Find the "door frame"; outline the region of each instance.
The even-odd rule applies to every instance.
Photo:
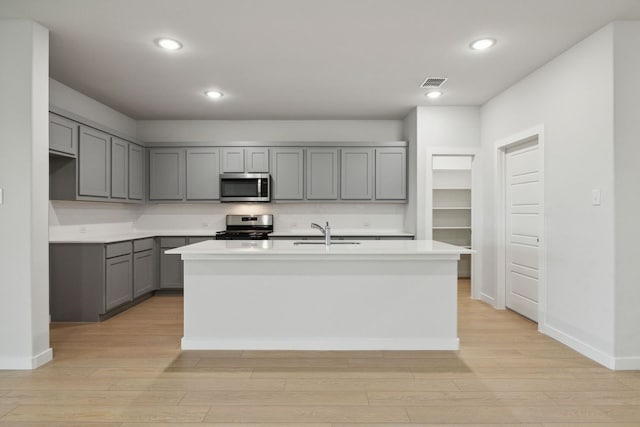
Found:
[[[484,208],[481,206],[480,175],[481,166],[478,164],[480,157],[480,149],[472,148],[432,147],[426,150],[427,174],[425,189],[425,199],[427,208],[425,211],[424,221],[425,225],[425,239],[432,240],[433,236],[433,157],[438,155],[457,156],[472,156],[471,183],[471,245],[473,249],[480,244],[480,231],[479,213]],[[482,264],[480,254],[477,253],[472,255],[471,262],[471,286],[470,293],[472,299],[481,299],[481,293],[482,285],[480,281],[482,276],[480,269]]]
[[[540,196],[539,237],[539,267],[538,290],[538,329],[545,324],[545,317],[547,301],[546,260],[546,242],[544,180],[544,124],[540,124],[502,139],[495,143],[495,157],[496,165],[494,178],[496,199],[495,207],[497,263],[496,276],[497,285],[496,292],[496,309],[506,309],[506,271],[507,267],[506,252],[506,207],[507,178],[506,173],[506,155],[507,151],[520,145],[528,143],[537,139],[537,144],[539,152]]]

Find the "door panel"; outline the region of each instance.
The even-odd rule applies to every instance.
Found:
[[[539,152],[537,142],[509,150],[506,154],[506,233],[507,237],[506,248],[506,303],[507,307],[537,322],[538,300],[540,213],[541,211],[541,188],[539,168]]]

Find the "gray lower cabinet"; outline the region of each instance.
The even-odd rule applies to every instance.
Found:
[[[186,196],[187,200],[219,200],[220,184],[219,176],[220,170],[219,148],[204,147],[202,148],[191,148],[186,150]]]
[[[134,273],[133,280],[133,297],[136,298],[154,290],[154,250],[146,250],[144,251],[134,253],[133,258],[133,269]]]
[[[106,267],[105,306],[106,312],[128,302],[132,301],[133,297],[132,286],[133,288],[133,265],[131,252],[127,255],[124,255],[112,258],[106,260]]]
[[[343,148],[341,151],[341,199],[346,200],[372,200],[374,192],[373,190],[374,178],[374,148]]]
[[[128,307],[134,299],[150,293],[154,290],[155,278],[155,254],[154,238],[106,244],[90,243],[50,243],[50,310],[52,321],[69,322],[94,322]]]
[[[118,199],[125,199],[128,197],[129,155],[129,142],[113,137],[111,139],[111,198]]]
[[[175,148],[153,148],[149,150],[149,200],[183,200],[185,191],[185,149]]]
[[[170,255],[165,253],[166,250],[186,245],[188,240],[184,237],[160,237],[160,289],[179,289],[183,288],[183,263],[179,255]]]
[[[334,200],[338,198],[338,182],[339,178],[338,169],[338,149],[330,148],[308,148],[306,155],[306,198],[310,200]]]
[[[79,124],[75,122],[52,113],[49,113],[49,149],[54,153],[67,155],[75,157],[77,155],[78,143],[78,134]]]
[[[272,179],[272,200],[301,200],[304,196],[304,177],[303,173],[304,167],[304,150],[301,148],[271,148],[271,163],[270,167]]]
[[[84,126],[80,126],[78,150],[78,195],[95,197],[110,198],[110,175],[111,171],[110,164],[110,136],[103,132]]]
[[[389,147],[385,148],[376,148],[375,152],[376,172],[376,180],[375,196],[376,200],[402,200],[406,199],[406,188],[407,184],[406,167],[406,149],[402,147]]]
[[[131,200],[144,200],[145,196],[145,149],[138,145],[131,143],[129,145],[129,155],[128,164],[129,168],[128,175],[128,198]]]

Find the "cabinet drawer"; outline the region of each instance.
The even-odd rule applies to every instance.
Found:
[[[163,248],[173,248],[186,245],[186,238],[182,237],[164,237],[160,238],[160,246]]]
[[[153,249],[153,238],[149,238],[145,239],[135,240],[133,243],[134,252],[139,252],[141,251]]]
[[[132,250],[132,245],[130,240],[126,242],[117,243],[111,244],[106,245],[106,258],[112,258],[117,256],[126,255],[130,254]]]

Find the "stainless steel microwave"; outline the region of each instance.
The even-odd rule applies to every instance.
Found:
[[[224,173],[220,175],[220,202],[269,202],[271,193],[271,179],[269,173]]]

